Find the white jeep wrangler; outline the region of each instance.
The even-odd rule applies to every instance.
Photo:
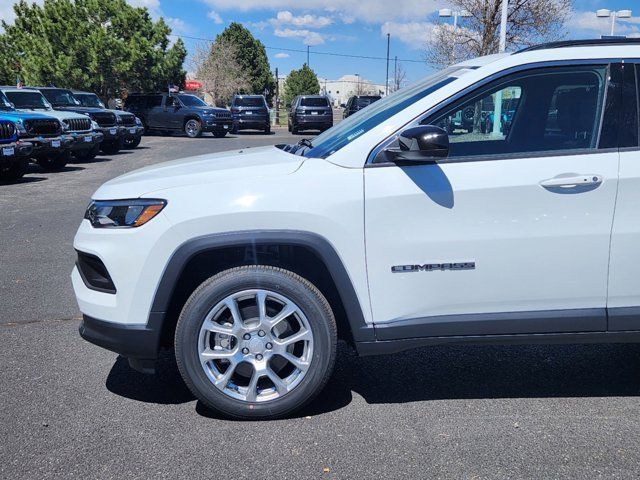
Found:
[[[350,342],[360,354],[390,353],[418,346],[447,343],[640,342],[640,277],[634,267],[640,260],[640,158],[638,136],[638,82],[640,50],[638,39],[561,42],[474,60],[452,66],[367,107],[310,141],[178,160],[139,170],[107,182],[95,193],[74,242],[79,257],[71,278],[84,319],[79,329],[83,338],[128,357],[133,367],[151,373],[160,347],[175,346],[176,362],[187,385],[203,403],[227,415],[246,419],[284,416],[310,401],[331,377],[338,337]]]

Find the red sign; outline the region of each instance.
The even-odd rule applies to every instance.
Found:
[[[192,91],[199,90],[201,89],[203,85],[202,83],[195,80],[187,80],[185,83],[185,89],[188,90]]]

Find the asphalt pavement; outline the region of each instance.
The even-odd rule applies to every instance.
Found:
[[[412,478],[478,479],[483,478],[638,478],[640,474],[640,345],[506,346],[430,347],[388,356],[359,358],[345,345],[340,345],[336,371],[327,389],[308,408],[285,420],[257,422],[223,420],[194,399],[182,382],[169,352],[160,359],[157,376],[145,376],[130,369],[125,359],[83,341],[76,333],[80,316],[68,277],[75,259],[71,241],[93,191],[106,180],[136,168],[181,157],[244,147],[291,142],[300,139],[279,131],[272,135],[234,135],[223,139],[147,136],[138,149],[69,166],[62,173],[48,174],[34,167],[21,183],[0,186],[0,479],[41,478],[211,478],[215,479]]]

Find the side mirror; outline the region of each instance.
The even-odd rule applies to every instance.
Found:
[[[390,148],[385,151],[387,160],[398,163],[433,163],[441,159],[448,157],[449,151],[449,138],[447,132],[442,128],[432,125],[421,125],[404,130],[398,138],[399,148]]]
[[[345,103],[341,103],[340,106],[340,107],[344,109],[345,107],[346,109],[346,105]]]

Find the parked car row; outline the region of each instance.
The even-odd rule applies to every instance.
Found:
[[[52,87],[24,87],[0,86],[0,141],[2,145],[0,168],[0,181],[14,181],[25,175],[30,160],[34,161],[47,171],[58,171],[63,169],[73,155],[77,160],[91,160],[102,150],[106,154],[114,154],[123,148],[135,148],[139,143],[144,129],[140,120],[130,113],[105,109],[104,105],[98,106],[83,105],[71,90]],[[80,95],[95,95],[85,92],[79,92]]]

